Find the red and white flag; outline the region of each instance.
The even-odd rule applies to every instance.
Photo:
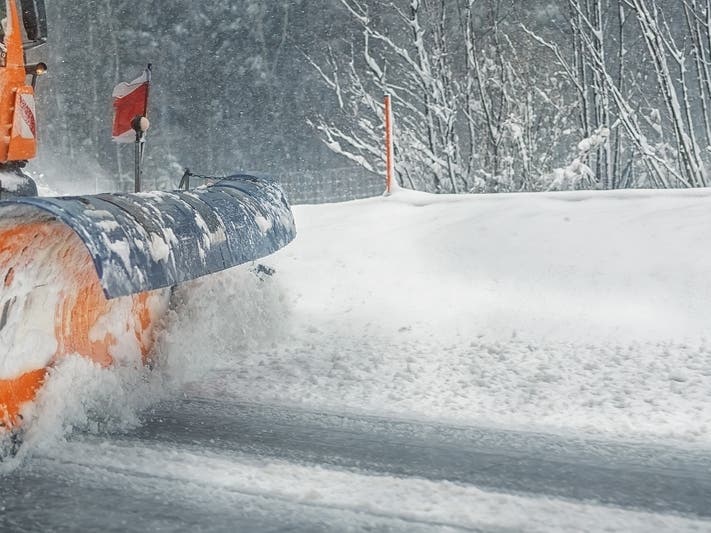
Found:
[[[112,94],[113,98],[114,116],[112,135],[114,141],[121,143],[135,142],[136,134],[132,126],[132,121],[138,116],[147,116],[147,109],[151,72],[149,66],[140,77],[130,82],[121,82],[114,89]]]

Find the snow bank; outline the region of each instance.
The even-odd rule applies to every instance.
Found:
[[[195,394],[231,396],[248,401],[298,404],[317,409],[354,411],[559,432],[594,431],[616,437],[673,438],[711,444],[711,346],[706,342],[710,296],[711,249],[707,235],[711,220],[711,191],[584,192],[482,196],[436,196],[402,191],[390,197],[321,206],[295,207],[299,239],[269,260],[292,308],[289,334],[268,346],[248,348],[197,320],[189,341],[222,361],[219,372],[192,387]],[[213,301],[195,299],[200,313],[215,313]]]
[[[512,337],[569,341],[630,340],[659,341],[695,339],[706,334],[706,308],[711,292],[708,282],[711,260],[707,234],[711,193],[565,193],[455,197],[437,197],[404,191],[390,199],[368,200],[339,205],[298,207],[296,213],[301,238],[278,257],[281,276],[302,298],[301,310],[335,319],[336,313],[348,313],[350,321],[387,331],[404,327],[440,337],[455,334],[501,339]]]

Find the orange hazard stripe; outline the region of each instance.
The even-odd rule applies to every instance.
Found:
[[[47,370],[43,368],[26,373],[15,379],[11,380],[0,380],[0,399],[2,400],[0,404],[0,425],[13,427],[19,423],[20,419],[19,413],[23,404],[34,399],[45,378]]]

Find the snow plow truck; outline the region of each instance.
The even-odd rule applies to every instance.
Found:
[[[238,174],[192,189],[159,192],[113,193],[66,197],[38,197],[36,184],[24,171],[25,164],[37,154],[37,128],[34,94],[36,78],[46,70],[44,63],[26,64],[27,51],[45,43],[47,32],[44,0],[0,0],[1,39],[0,78],[0,295],[0,433],[16,433],[22,427],[23,411],[36,398],[50,369],[65,356],[78,354],[106,367],[140,355],[148,364],[155,337],[155,325],[169,305],[172,286],[263,257],[287,245],[296,235],[292,213],[280,187],[269,178]]]

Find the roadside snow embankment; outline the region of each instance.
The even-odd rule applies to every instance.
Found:
[[[174,348],[169,353],[190,361],[207,352],[220,361],[218,372],[192,386],[197,395],[228,395],[242,400],[303,405],[314,409],[355,411],[560,432],[591,430],[615,437],[688,439],[711,445],[711,346],[705,342],[711,298],[711,249],[707,230],[711,225],[711,191],[651,191],[462,196],[437,196],[401,191],[392,196],[339,204],[294,207],[299,236],[294,243],[265,262],[274,267],[291,313],[285,332],[270,336],[257,348],[230,341],[230,331],[210,325],[209,316],[221,324],[229,309],[195,293],[192,304],[200,315],[193,330],[168,328]],[[267,312],[255,330],[283,328],[285,317]],[[238,310],[247,304],[233,301]],[[273,310],[283,305],[272,300]]]
[[[38,435],[79,427],[125,427],[138,423],[137,412],[157,399],[189,385],[186,393],[242,401],[294,405],[322,411],[346,411],[472,425],[565,433],[596,432],[611,438],[687,441],[706,447],[711,445],[711,345],[706,340],[711,287],[711,248],[707,231],[711,224],[711,190],[456,196],[437,196],[401,191],[391,197],[294,208],[299,235],[295,242],[263,262],[277,270],[273,277],[238,268],[181,285],[175,293],[159,345],[156,370],[147,373],[139,368],[103,370],[69,364],[55,370],[37,409],[47,414]],[[100,379],[109,385],[86,387]]]

